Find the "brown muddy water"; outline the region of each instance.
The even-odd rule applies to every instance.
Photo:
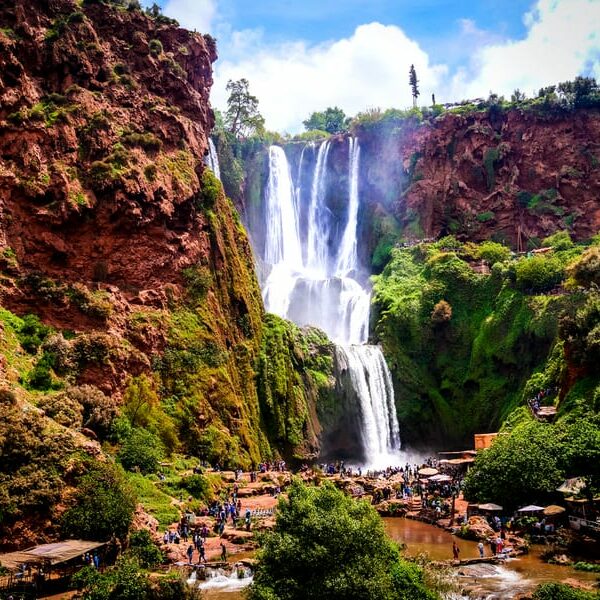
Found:
[[[583,582],[595,582],[598,578],[597,574],[575,571],[572,567],[553,565],[543,562],[540,557],[544,547],[533,545],[528,554],[514,559],[508,559],[504,565],[477,565],[461,567],[453,570],[453,579],[461,593],[449,597],[454,599],[463,598],[483,598],[487,600],[511,600],[515,595],[531,591],[536,586],[541,583],[551,581],[577,580]],[[456,541],[460,549],[460,557],[464,559],[479,557],[477,542],[463,540],[453,536],[443,529],[418,521],[401,518],[383,518],[387,533],[396,542],[404,545],[408,556],[426,555],[432,560],[450,560],[452,556],[452,542]],[[243,587],[252,580],[238,580],[221,577],[202,588],[204,598],[212,600],[239,600],[243,598]],[[470,596],[464,595],[468,589]],[[489,553],[488,546],[485,553]]]

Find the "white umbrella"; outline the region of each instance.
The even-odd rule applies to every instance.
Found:
[[[522,508],[518,509],[518,512],[536,512],[543,511],[544,507],[539,506],[535,505],[529,505]]]
[[[487,503],[485,504],[480,504],[479,507],[480,510],[489,511],[502,511],[503,507],[499,505],[492,503]]]
[[[429,481],[434,482],[448,482],[452,481],[452,477],[444,474],[438,474],[429,478]]]

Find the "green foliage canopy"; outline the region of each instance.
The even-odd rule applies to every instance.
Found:
[[[163,456],[163,448],[157,436],[146,430],[141,428],[134,428],[125,441],[118,455],[122,465],[126,469],[130,471],[138,469],[143,473],[151,473],[156,471]]]
[[[84,474],[79,477],[77,483],[77,491],[73,499],[73,504],[62,514],[61,523],[63,533],[80,539],[101,540],[108,540],[113,536],[124,538],[127,534],[133,519],[136,502],[135,496],[125,480],[123,471],[116,464],[86,461],[83,466],[85,470]]]
[[[257,97],[250,94],[248,80],[244,78],[236,81],[229,80],[227,84],[226,89],[229,94],[227,105],[228,105],[224,120],[225,125],[230,133],[237,138],[244,138],[260,132],[264,129],[264,119],[258,109],[259,102]]]
[[[386,536],[381,519],[373,508],[365,502],[356,502],[328,483],[319,488],[307,486],[296,480],[292,485],[288,500],[280,500],[275,529],[264,537],[259,563],[249,595],[250,600],[340,600],[350,598],[361,598],[367,600],[434,600],[437,596],[424,586],[422,572],[417,566],[402,560],[397,548]]]
[[[317,130],[327,132],[331,134],[343,133],[348,130],[349,120],[341,108],[336,107],[328,107],[325,111],[319,112],[313,112],[307,120],[303,121],[304,126],[307,131]]]
[[[597,416],[584,415],[576,419],[559,421],[555,424],[541,423],[531,419],[519,422],[510,433],[501,434],[488,449],[478,455],[465,480],[463,491],[467,499],[479,502],[496,502],[509,509],[536,502],[543,503],[551,500],[551,495],[565,477],[586,477],[590,489],[596,489],[600,480],[600,437],[599,420]]]

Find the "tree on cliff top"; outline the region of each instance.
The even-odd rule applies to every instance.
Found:
[[[254,134],[259,133],[264,129],[264,119],[258,110],[258,99],[249,93],[249,82],[244,78],[237,81],[229,80],[225,89],[229,92],[229,97],[227,103],[228,107],[225,116],[225,125],[229,132],[239,139],[248,137]]]
[[[332,134],[342,133],[348,130],[349,120],[341,108],[336,107],[328,107],[325,111],[319,112],[313,112],[309,118],[303,122],[305,129],[308,131],[314,130],[325,131]]]
[[[353,500],[328,483],[319,488],[307,486],[296,480],[292,485],[288,500],[280,499],[275,529],[265,536],[259,562],[249,596],[250,600],[333,600],[351,598],[361,598],[367,600],[433,600],[438,597],[424,586],[422,569],[415,565],[402,560],[397,548],[386,536],[382,521],[374,509],[367,502]]]
[[[413,100],[413,107],[416,107],[417,99],[420,94],[418,87],[418,83],[417,74],[414,65],[411,65],[409,72],[409,83],[411,87]]]

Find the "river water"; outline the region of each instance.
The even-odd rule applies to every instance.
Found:
[[[540,559],[543,547],[533,545],[529,554],[506,561],[505,565],[478,565],[462,567],[456,570],[456,582],[459,587],[471,590],[472,598],[484,598],[488,600],[511,600],[515,595],[530,591],[540,583],[573,579],[585,582],[594,582],[598,578],[597,574],[575,571],[572,567],[547,564]],[[388,535],[397,543],[404,544],[407,556],[427,555],[433,561],[452,559],[452,542],[456,541],[460,549],[460,555],[462,559],[479,557],[477,542],[460,539],[437,527],[413,520],[401,518],[383,518]],[[232,581],[230,586],[203,590],[203,597],[212,600],[240,600],[244,597],[238,583]],[[458,599],[466,596],[453,596]]]
[[[530,591],[538,584],[551,581],[559,582],[568,579],[590,582],[596,581],[597,574],[576,571],[571,567],[548,564],[541,560],[543,546],[533,545],[528,554],[509,560],[503,565],[475,565],[458,569],[463,575],[456,574],[458,585],[471,589],[481,590],[475,597],[503,600],[512,599],[516,594]],[[460,549],[460,558],[464,559],[480,557],[476,542],[461,539],[440,528],[415,520],[400,518],[384,518],[387,533],[395,541],[405,545],[407,556],[416,556],[424,553],[432,560],[452,560],[452,545],[455,540]],[[485,552],[489,555],[489,546]]]

